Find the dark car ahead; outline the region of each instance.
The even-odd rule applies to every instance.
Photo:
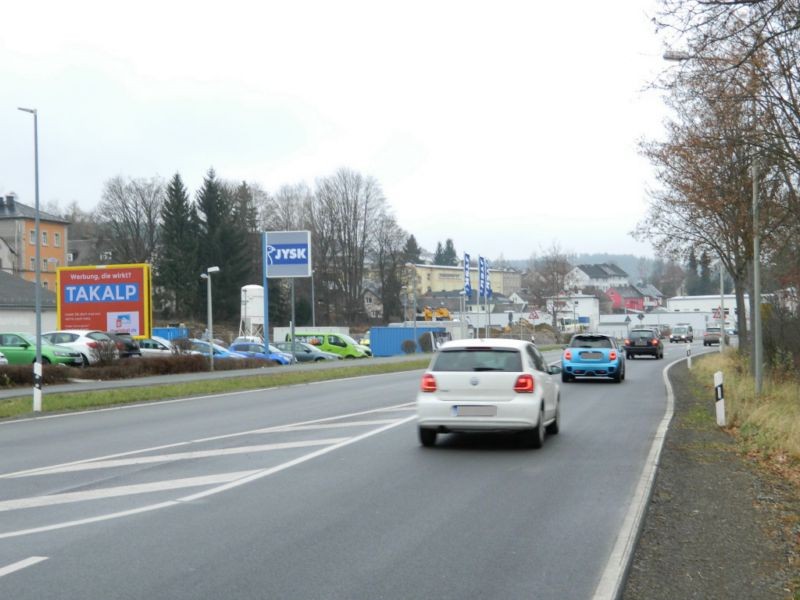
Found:
[[[140,358],[142,355],[138,342],[128,333],[105,332],[114,342],[119,352],[120,358]]]
[[[624,347],[626,358],[631,359],[640,356],[652,356],[657,359],[662,359],[664,356],[664,346],[659,334],[653,328],[637,328],[630,331],[628,336],[624,339]]]

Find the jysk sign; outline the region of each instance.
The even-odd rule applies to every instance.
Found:
[[[267,278],[284,278],[311,277],[311,254],[310,231],[281,231],[279,232],[265,232],[262,237],[265,274]]]
[[[144,338],[151,336],[151,283],[150,264],[133,264],[129,265],[63,267],[57,268],[57,316],[59,329],[89,329],[129,333],[135,337]]]

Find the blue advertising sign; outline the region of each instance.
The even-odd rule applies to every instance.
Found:
[[[464,255],[464,290],[466,298],[470,298],[472,291],[470,277],[470,258],[469,254],[465,252]]]
[[[281,231],[277,232],[264,232],[263,237],[263,255],[265,259],[264,269],[266,278],[281,278],[310,277],[312,269],[310,235],[310,231]]]
[[[491,299],[492,293],[490,277],[489,261],[485,259],[485,272],[486,270],[485,278],[486,282],[485,286],[486,288],[486,296]]]

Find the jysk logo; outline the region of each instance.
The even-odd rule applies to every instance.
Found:
[[[305,244],[277,244],[273,245],[267,245],[267,261],[269,265],[292,265],[307,264],[309,259],[308,256],[308,246]]]

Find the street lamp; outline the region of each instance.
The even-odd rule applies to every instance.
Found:
[[[578,332],[577,315],[577,309],[579,301],[578,300],[574,300],[573,313],[573,324],[574,332],[576,333]]]
[[[311,272],[311,294],[312,316],[312,327],[315,328],[316,326],[316,321],[315,312],[316,312],[315,305],[316,307],[315,299],[314,276],[314,269]]]
[[[719,268],[720,272],[720,337],[720,353],[724,353],[726,329],[725,328],[725,317],[724,294],[724,270],[721,257],[720,258]]]
[[[211,275],[220,271],[219,266],[213,266],[207,268],[205,273],[201,274],[201,278],[205,279],[207,283],[207,325],[210,350],[209,354],[210,360],[210,370],[214,371],[214,343],[213,330],[212,307],[212,292]]]
[[[408,268],[415,270],[413,271],[414,277],[414,281],[412,286],[413,300],[413,312],[412,316],[413,320],[413,339],[415,346],[415,353],[416,351],[417,342],[416,327],[417,304],[416,287],[416,273],[415,266],[409,262],[404,265]]]
[[[35,355],[34,370],[33,407],[34,412],[42,412],[42,379],[41,330],[41,282],[40,215],[39,206],[40,202],[39,185],[38,134],[38,113],[37,109],[19,107],[18,110],[32,114],[34,119],[34,147],[35,169],[35,236],[36,240],[35,247]]]

